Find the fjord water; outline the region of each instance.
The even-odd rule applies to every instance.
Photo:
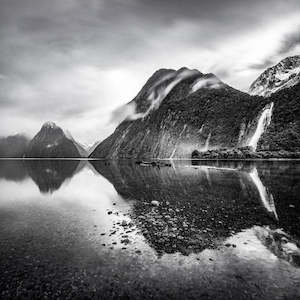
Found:
[[[180,299],[294,299],[300,298],[300,161],[223,162],[195,161],[175,161],[169,166],[143,166],[127,161],[45,160],[0,160],[0,298],[7,299],[26,298],[30,299],[51,298],[87,299],[92,298],[108,299],[112,298],[137,299],[143,298]]]

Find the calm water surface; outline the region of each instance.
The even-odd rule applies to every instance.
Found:
[[[0,160],[0,299],[7,299],[120,299],[300,299],[300,162],[213,162],[185,161],[175,162],[169,167],[140,166],[132,162],[118,161]]]

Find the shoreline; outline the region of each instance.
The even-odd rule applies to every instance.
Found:
[[[68,160],[73,161],[71,160],[88,161],[132,161],[134,162],[142,160],[146,162],[157,161],[169,161],[167,162],[174,161],[300,161],[300,158],[190,158],[192,159],[184,158],[171,158],[173,159],[165,158],[150,158],[146,159],[132,158],[120,158],[116,159],[106,158],[61,158],[54,157],[44,158],[28,158],[0,157],[0,160],[18,160],[22,161],[39,160]]]

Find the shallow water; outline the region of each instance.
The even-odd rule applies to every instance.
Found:
[[[141,166],[132,162],[116,161],[0,160],[0,299],[18,298],[38,299],[42,297],[79,299],[86,298],[159,299],[300,299],[300,162],[238,162],[179,161],[172,163],[171,167]]]

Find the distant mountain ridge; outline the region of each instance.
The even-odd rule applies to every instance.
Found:
[[[81,157],[80,151],[76,148],[79,147],[73,139],[68,138],[64,131],[53,122],[46,122],[39,131],[30,142],[26,151],[26,157],[35,158],[60,158],[76,158]]]
[[[30,139],[24,135],[20,134],[10,136],[6,137],[1,137],[0,140],[0,157],[4,157],[8,158],[13,157],[22,158],[24,155],[27,147],[30,141]]]

